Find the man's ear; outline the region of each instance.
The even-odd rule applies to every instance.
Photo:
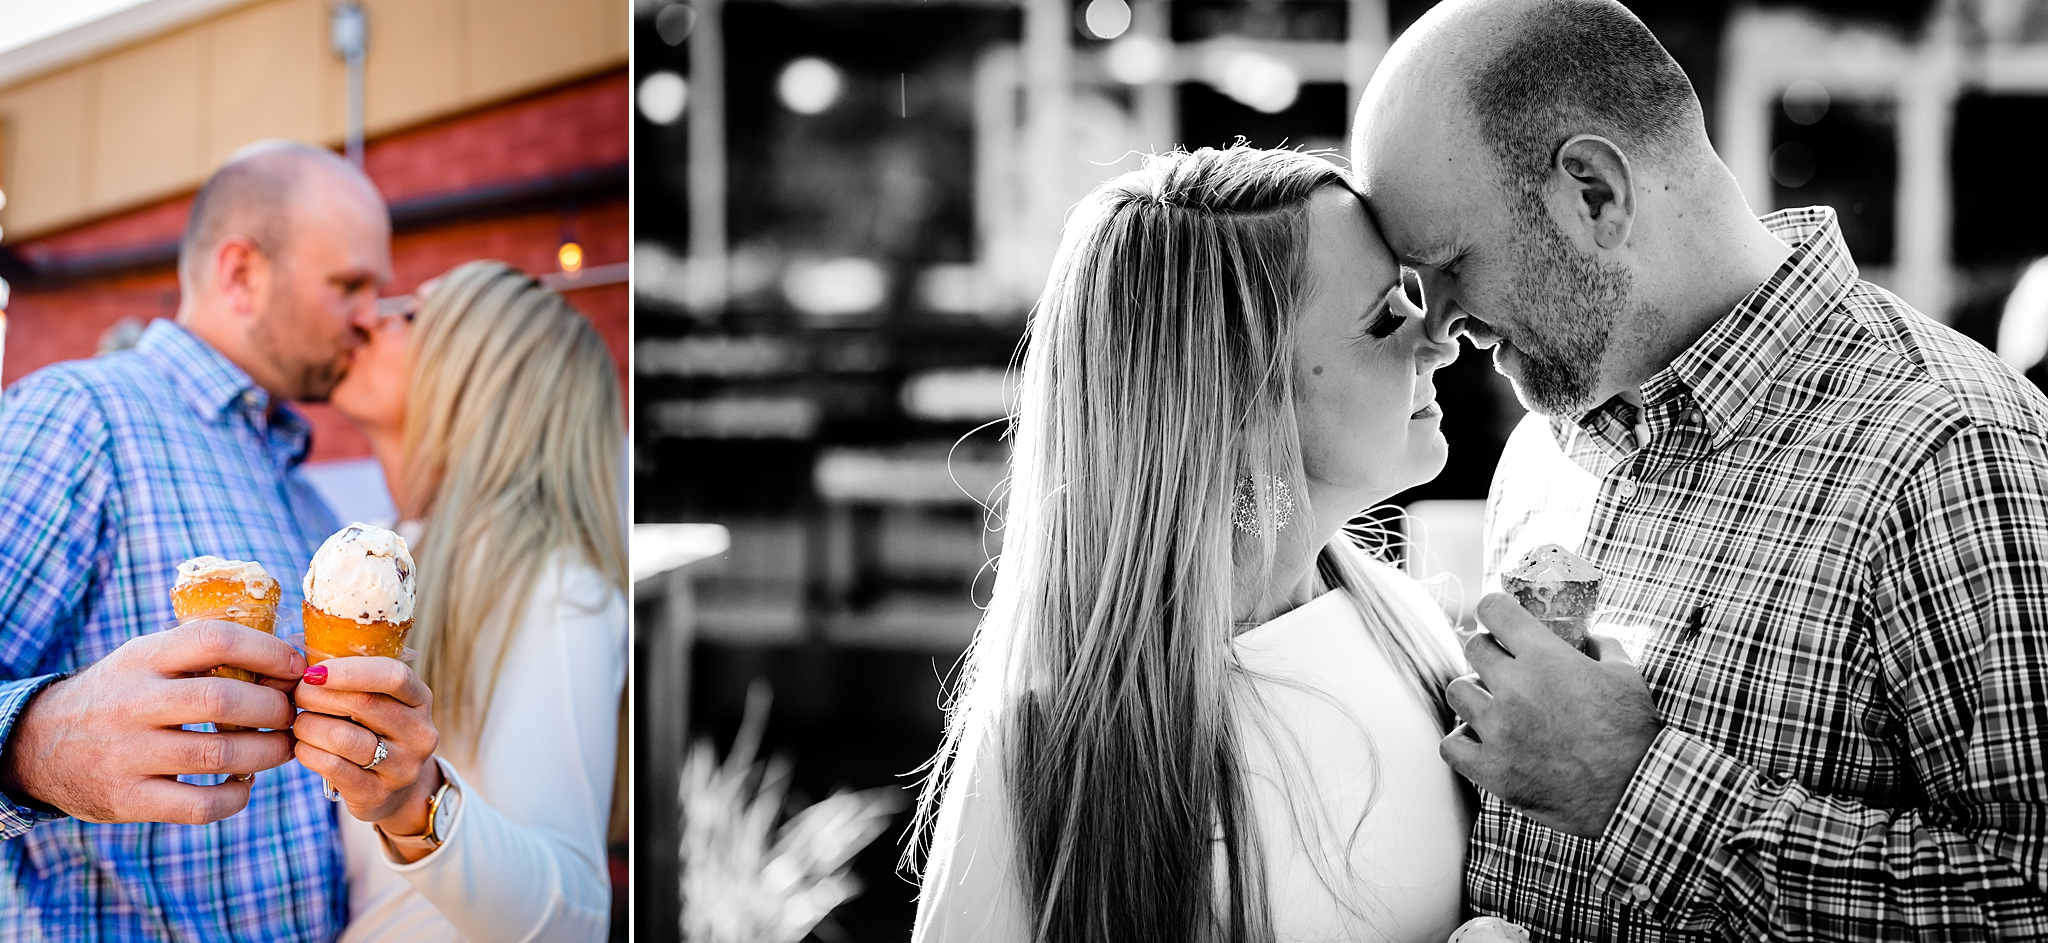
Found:
[[[226,303],[228,309],[239,315],[248,315],[255,311],[260,299],[268,293],[271,272],[268,260],[248,237],[231,235],[222,238],[214,247],[212,272],[214,292]]]
[[[1638,205],[1633,184],[1633,171],[1625,154],[1609,138],[1583,133],[1570,138],[1557,150],[1552,169],[1551,206],[1561,228],[1568,232],[1582,232],[1601,249],[1615,249],[1628,242]]]

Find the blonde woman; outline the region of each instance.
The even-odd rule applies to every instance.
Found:
[[[417,308],[386,316],[359,351],[331,403],[366,432],[404,518],[418,522],[413,552],[419,575],[413,642],[430,700],[395,682],[380,687],[375,673],[403,674],[389,659],[339,659],[313,698],[394,697],[418,707],[426,733],[372,730],[301,714],[301,759],[334,782],[352,813],[342,817],[351,913],[343,941],[597,941],[607,936],[611,906],[605,842],[614,783],[619,714],[627,660],[626,565],[619,490],[623,415],[614,363],[591,323],[531,277],[497,261],[458,266],[432,285]],[[387,739],[387,758],[369,773],[356,768],[375,760],[375,736]]]
[[[1361,511],[1435,475],[1447,459],[1431,378],[1457,351],[1427,337],[1398,267],[1340,171],[1300,152],[1237,149],[1167,154],[1095,190],[1070,220],[1052,276],[1029,327],[997,583],[920,810],[930,845],[914,939],[924,942],[1386,940],[1442,943],[1461,920],[1463,856],[1470,820],[1462,790],[1437,753],[1449,714],[1439,692],[1463,668],[1454,632],[1417,584],[1353,544],[1343,527]]]

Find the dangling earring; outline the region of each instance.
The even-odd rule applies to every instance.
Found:
[[[1232,520],[1237,529],[1249,534],[1259,534],[1269,532],[1262,524],[1258,511],[1254,477],[1242,476],[1234,489],[1232,504]],[[1269,478],[1269,499],[1272,518],[1270,532],[1277,532],[1290,524],[1296,509],[1295,499],[1286,480],[1278,476]]]

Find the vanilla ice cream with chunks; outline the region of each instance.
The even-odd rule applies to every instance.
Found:
[[[1597,608],[1603,574],[1589,560],[1555,543],[1540,546],[1528,552],[1502,576],[1503,589],[1515,596],[1523,608],[1543,622],[1559,637],[1590,654],[1589,635],[1593,616]]]
[[[400,657],[404,649],[403,642],[412,624],[415,600],[414,565],[404,538],[384,528],[357,522],[330,536],[315,554],[303,582],[305,640],[310,662],[348,655]]]
[[[1530,943],[1531,937],[1527,930],[1517,925],[1496,917],[1482,916],[1468,921],[1453,932],[1447,943]]]

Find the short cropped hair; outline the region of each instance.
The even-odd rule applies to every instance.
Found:
[[[1558,148],[1575,133],[1597,133],[1636,153],[1667,151],[1682,147],[1692,129],[1704,126],[1701,107],[1688,77],[1644,24],[1614,0],[1553,0],[1524,13],[1503,43],[1485,53],[1470,76],[1467,92],[1481,138],[1496,157],[1508,189],[1526,200],[1538,200]]]
[[[263,141],[238,150],[197,192],[180,245],[179,274],[186,286],[197,285],[221,239],[231,235],[245,235],[268,259],[281,260],[291,233],[291,205],[294,191],[311,163],[318,161],[340,162],[332,152],[292,141]]]

